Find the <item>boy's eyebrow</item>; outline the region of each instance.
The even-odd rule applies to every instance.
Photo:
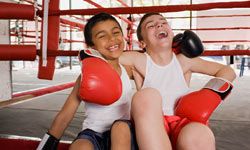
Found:
[[[121,30],[121,28],[117,26],[116,26],[111,29],[113,30],[117,29]]]
[[[99,35],[97,34],[105,33],[105,30],[102,30],[98,31],[95,35],[95,37]],[[118,26],[116,26],[112,28],[112,30],[117,29],[121,30],[120,29]]]
[[[145,25],[146,26],[148,26],[146,25],[150,23],[154,21],[152,20],[150,20],[146,22]]]
[[[163,17],[161,18],[159,19],[162,20],[168,21]]]
[[[146,24],[153,22],[153,20],[150,20],[146,22],[145,25],[146,26],[148,25]],[[163,17],[158,20],[167,20]]]

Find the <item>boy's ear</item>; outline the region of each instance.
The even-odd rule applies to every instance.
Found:
[[[146,48],[146,43],[144,41],[140,41],[139,43],[139,47],[142,49]]]

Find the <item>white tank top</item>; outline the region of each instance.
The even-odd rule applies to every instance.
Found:
[[[97,132],[103,132],[110,129],[111,126],[114,121],[118,119],[130,119],[130,110],[132,94],[132,86],[129,78],[125,69],[121,64],[121,76],[120,76],[122,83],[122,94],[119,100],[110,105],[106,106],[90,103],[85,102],[84,106],[86,118],[83,123],[83,130],[87,128],[91,129]]]
[[[185,80],[183,73],[183,71],[177,59],[175,54],[173,54],[173,57],[171,61],[168,65],[164,66],[160,66],[154,63],[150,56],[146,53],[145,53],[147,57],[146,72],[144,82],[142,88],[150,87],[155,88],[159,91],[162,97],[162,108],[164,115],[173,115],[174,111],[174,106],[176,101],[181,96],[189,92],[189,88]]]

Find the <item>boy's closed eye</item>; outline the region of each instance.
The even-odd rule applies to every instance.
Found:
[[[155,26],[155,24],[153,23],[148,23],[146,27],[148,29],[154,28]]]
[[[112,32],[114,35],[118,35],[122,33],[121,29],[117,27],[114,27],[112,31]]]
[[[148,29],[154,28],[156,26],[154,25],[150,25],[152,26],[148,26]]]
[[[113,34],[116,35],[120,35],[121,33],[121,31],[114,31]]]
[[[107,35],[103,32],[101,32],[97,34],[96,37],[96,38],[100,39],[105,37]]]

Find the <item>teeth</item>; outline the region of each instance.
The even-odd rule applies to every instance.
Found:
[[[158,37],[161,38],[163,38],[167,37],[168,34],[166,33],[168,32],[162,31],[158,33]]]
[[[110,50],[114,50],[118,48],[120,46],[116,45],[114,45],[108,48]]]
[[[162,31],[157,35],[166,35],[166,32]]]
[[[160,34],[163,34],[161,33],[166,34],[166,32],[162,31],[161,31]]]

